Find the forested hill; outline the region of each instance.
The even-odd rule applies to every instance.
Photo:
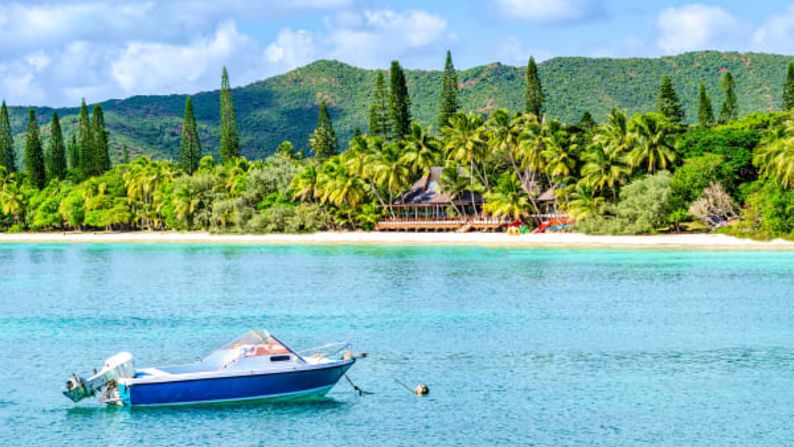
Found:
[[[685,107],[688,121],[696,119],[698,83],[704,82],[717,112],[722,101],[719,79],[722,71],[729,69],[735,77],[740,114],[779,108],[788,57],[780,55],[708,51],[688,53],[672,57],[619,59],[568,57],[550,59],[538,65],[547,100],[547,115],[568,122],[577,122],[585,109],[600,121],[612,107],[622,108],[630,113],[653,110],[661,78],[665,74],[670,75]],[[234,89],[233,94],[241,136],[242,154],[249,157],[259,157],[272,153],[282,140],[292,140],[297,148],[307,147],[307,140],[316,123],[319,99],[328,101],[336,129],[343,146],[356,127],[366,132],[368,113],[368,102],[375,78],[375,71],[357,68],[339,62],[323,60],[275,77]],[[111,134],[112,157],[118,159],[122,144],[127,144],[133,154],[144,153],[160,158],[173,158],[178,152],[185,95],[141,96],[104,102],[105,118]],[[523,108],[524,67],[514,67],[496,63],[460,71],[459,78],[462,109],[484,113],[500,107],[516,110]],[[414,118],[428,124],[435,124],[442,71],[408,70],[407,75]],[[193,102],[205,151],[217,151],[218,91],[194,94]],[[58,109],[67,137],[72,133],[78,109]],[[14,107],[11,112],[15,131],[23,132],[23,108]],[[53,109],[39,108],[42,125],[49,120]]]

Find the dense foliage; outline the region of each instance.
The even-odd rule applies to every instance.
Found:
[[[194,109],[192,97],[185,101],[179,163],[154,160],[135,151],[133,160],[110,167],[109,144],[113,136],[105,130],[103,107],[95,104],[92,115],[83,101],[66,149],[58,114],[43,134],[49,134],[46,157],[35,110],[29,110],[27,131],[17,137],[25,142],[25,170],[17,173],[14,162],[0,169],[0,229],[10,231],[72,229],[145,230],[204,230],[229,232],[310,231],[326,228],[373,228],[388,205],[433,166],[442,166],[441,187],[451,196],[482,194],[486,201],[482,213],[489,217],[538,223],[548,212],[570,216],[578,229],[589,233],[638,234],[708,228],[751,237],[794,237],[794,116],[789,112],[752,113],[737,119],[743,87],[727,69],[721,71],[722,104],[717,126],[703,80],[698,87],[698,126],[685,123],[688,94],[679,95],[675,76],[662,76],[648,112],[632,113],[614,108],[598,123],[588,109],[580,111],[572,125],[544,113],[543,68],[530,59],[526,73],[525,104],[511,109],[489,107],[455,112],[441,107],[436,118],[446,123],[436,130],[410,119],[415,109],[423,110],[424,105],[412,103],[420,83],[411,84],[411,75],[394,62],[387,90],[383,72],[378,72],[365,92],[369,100],[358,107],[370,116],[369,135],[356,132],[348,139],[337,139],[335,127],[346,118],[322,86],[314,86],[320,109],[315,109],[315,125],[307,140],[312,156],[285,139],[271,157],[253,162],[237,155],[238,144],[249,136],[239,132],[227,72],[223,70],[219,114],[224,117],[217,133],[221,155],[218,165],[211,154],[201,159],[203,105]],[[435,96],[422,92],[422,97],[452,95],[450,69],[445,82],[437,83]],[[553,192],[553,204],[541,204],[538,199],[545,190]],[[499,81],[496,70],[476,82]],[[782,95],[791,86],[782,80],[775,88]],[[465,98],[465,77],[458,85]],[[331,64],[336,70],[350,69],[340,64]],[[462,213],[451,204],[450,215]],[[0,132],[5,129],[0,108]],[[347,141],[340,153],[339,141]]]
[[[696,123],[698,115],[698,86],[703,83],[717,115],[724,100],[719,78],[724,70],[730,70],[735,80],[738,108],[741,114],[781,109],[788,57],[768,54],[706,51],[653,59],[639,58],[620,59],[565,57],[547,60],[537,65],[545,96],[544,116],[575,124],[587,109],[598,122],[603,122],[613,107],[633,114],[655,110],[661,78],[666,74],[671,78],[689,123]],[[333,61],[319,61],[288,73],[232,90],[239,129],[240,154],[252,159],[271,155],[282,141],[291,141],[303,149],[316,125],[319,102],[325,100],[333,116],[335,129],[340,142],[348,142],[357,128],[367,131],[368,107],[377,71],[360,69]],[[104,117],[110,134],[110,156],[115,163],[121,161],[125,144],[132,156],[146,154],[158,159],[178,159],[186,95],[158,96],[142,96],[103,102]],[[525,107],[524,88],[526,65],[517,67],[491,64],[458,71],[458,98],[461,110],[489,113],[498,108],[519,111]],[[414,119],[427,124],[437,123],[442,71],[404,70]],[[193,104],[204,153],[217,155],[219,138],[219,94],[217,90],[193,95]],[[79,107],[57,109],[67,142],[78,125]],[[27,108],[11,107],[11,122],[15,135],[25,132]],[[37,108],[37,115],[44,134],[48,133],[46,126],[54,110],[49,108]],[[22,153],[23,139],[17,138],[17,155]]]

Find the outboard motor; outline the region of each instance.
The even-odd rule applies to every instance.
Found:
[[[74,375],[66,381],[66,388],[62,393],[72,401],[77,402],[87,397],[93,396],[103,388],[110,385],[114,386],[120,378],[133,378],[135,375],[134,363],[132,354],[125,352],[121,352],[107,359],[103,367],[100,371],[85,379],[82,376]]]

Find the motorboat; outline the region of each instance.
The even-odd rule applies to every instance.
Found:
[[[100,402],[110,405],[131,406],[176,405],[259,400],[279,400],[323,396],[340,380],[361,355],[353,353],[346,342],[327,346],[339,346],[329,354],[320,349],[311,355],[297,353],[265,330],[258,329],[250,331],[211,353],[200,361],[183,365],[135,368],[133,355],[124,351],[107,359],[101,370],[86,378],[74,374],[67,382],[63,394],[76,403],[87,397],[98,396]]]

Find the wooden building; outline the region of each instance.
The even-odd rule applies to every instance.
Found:
[[[484,199],[481,194],[466,191],[453,198],[443,190],[440,181],[443,167],[432,167],[429,173],[413,184],[409,190],[391,204],[385,206],[385,216],[376,224],[376,230],[383,231],[393,230],[420,231],[449,231],[494,230],[508,225],[508,220],[489,217],[483,214]],[[553,201],[553,191],[542,194]]]

